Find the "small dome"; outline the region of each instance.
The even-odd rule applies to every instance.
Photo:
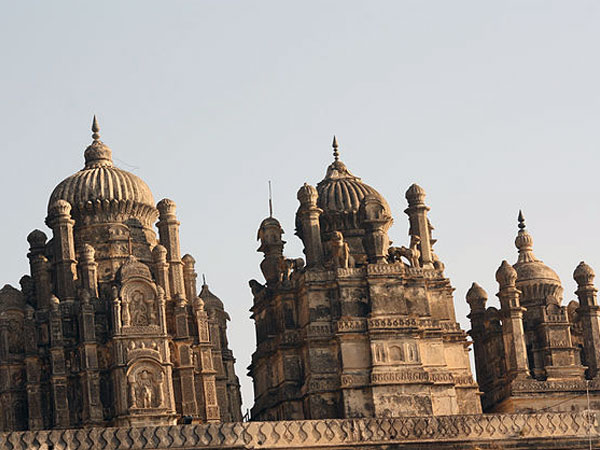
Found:
[[[519,251],[519,256],[517,261],[513,266],[517,273],[517,287],[522,293],[522,297],[521,301],[524,305],[533,303],[538,304],[545,303],[549,300],[554,299],[559,301],[562,297],[562,287],[560,279],[555,271],[536,258],[533,252],[533,238],[525,228],[525,222],[521,211],[519,214],[519,231],[515,240],[515,244]]]
[[[326,177],[317,185],[317,189],[319,196],[317,204],[319,208],[323,209],[324,214],[353,214],[357,212],[364,197],[370,194],[380,198],[389,212],[389,206],[384,198],[372,187],[362,182],[360,178],[352,174],[341,161],[336,161],[328,167]]]
[[[113,165],[110,149],[99,138],[97,123],[94,119],[94,140],[84,153],[85,159],[85,165],[83,169],[67,178],[57,185],[50,197],[48,210],[60,200],[68,202],[72,208],[71,214],[77,222],[81,221],[85,223],[102,221],[108,219],[116,221],[124,221],[132,217],[138,218],[143,225],[151,226],[157,215],[152,194],[147,184],[134,174],[118,168]]]
[[[215,309],[224,310],[224,306],[221,300],[215,295],[210,291],[208,286],[205,282],[202,286],[201,291],[198,297],[203,301],[206,310]]]
[[[575,280],[579,286],[591,285],[595,277],[595,273],[591,267],[583,261],[581,261],[575,270],[573,276]]]
[[[469,304],[473,306],[474,305],[480,303],[484,306],[488,297],[486,292],[477,282],[473,282],[471,286],[466,295],[466,299]]]
[[[45,233],[39,229],[35,229],[27,236],[27,240],[31,247],[43,247],[47,241],[47,237]]]
[[[409,203],[409,205],[423,203],[424,199],[426,195],[425,191],[422,187],[415,183],[413,183],[405,193],[405,197]]]
[[[387,215],[391,216],[391,211],[387,202],[374,188],[362,182],[360,178],[352,174],[343,162],[339,161],[338,145],[335,136],[333,145],[334,153],[334,161],[327,169],[326,176],[317,186],[318,197],[317,206],[323,210],[321,217],[322,232],[329,233],[336,231],[346,231],[360,229],[360,221],[358,213],[362,200],[368,195],[375,197],[380,200]]]

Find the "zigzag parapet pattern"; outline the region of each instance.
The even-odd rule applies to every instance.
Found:
[[[417,449],[435,443],[437,449],[460,449],[509,448],[513,449],[550,448],[576,448],[587,446],[591,440],[594,447],[600,443],[600,426],[597,413],[541,413],[537,414],[511,414],[426,417],[413,417],[386,419],[363,419],[259,422],[135,427],[98,428],[42,431],[13,432],[0,434],[0,449],[14,450],[121,449],[290,449],[300,448],[325,449],[370,448],[376,447]]]

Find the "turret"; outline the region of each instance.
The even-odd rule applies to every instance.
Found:
[[[257,251],[264,253],[264,258],[260,265],[263,274],[268,285],[274,285],[281,281],[281,274],[284,261],[283,250],[285,243],[281,237],[284,232],[278,220],[271,216],[263,220],[259,228],[256,240],[260,240],[261,244]]]
[[[487,378],[488,371],[487,360],[487,353],[485,347],[485,307],[488,297],[486,291],[478,284],[474,282],[466,295],[466,300],[470,307],[471,311],[468,317],[471,322],[471,328],[469,334],[473,340],[475,364],[477,377],[480,383]]]
[[[30,233],[27,237],[30,247],[28,255],[30,266],[31,276],[34,282],[35,288],[35,306],[40,309],[45,309],[49,307],[49,300],[51,289],[48,260],[45,255],[47,236],[41,231],[36,229]]]
[[[323,250],[319,218],[323,211],[317,207],[318,193],[314,187],[306,183],[297,192],[297,197],[300,203],[300,206],[296,214],[296,233],[302,240],[304,244],[304,251],[308,268],[322,266],[323,262]]]
[[[425,196],[425,192],[423,188],[416,184],[412,184],[406,192],[405,196],[408,202],[408,208],[404,211],[409,217],[409,236],[418,238],[421,264],[422,268],[434,268],[434,263],[432,247],[433,243],[431,239],[430,228],[431,227],[426,213],[431,209],[424,203]]]
[[[576,292],[580,305],[578,312],[581,318],[583,333],[583,341],[585,360],[588,366],[588,378],[597,378],[600,368],[600,307],[597,303],[597,290],[593,283],[595,274],[591,267],[582,261],[575,270],[573,276],[578,286]]]
[[[391,226],[393,221],[391,216],[381,198],[372,194],[368,194],[362,199],[359,211],[360,220],[365,232],[363,239],[363,243],[367,256],[367,262],[374,264],[387,264],[387,259],[388,251],[390,244],[387,232]]]
[[[75,250],[73,232],[73,227],[75,223],[70,214],[71,210],[71,206],[67,201],[60,199],[50,205],[48,215],[46,222],[53,232],[54,253],[56,272],[56,294],[62,299],[66,301],[73,300],[75,296],[75,285],[76,269]]]
[[[187,299],[191,301],[196,298],[198,293],[197,288],[196,282],[197,278],[197,274],[195,270],[195,265],[196,261],[190,254],[185,254],[182,259],[184,265],[183,270],[184,276],[185,290]]]
[[[159,212],[159,221],[157,224],[159,230],[160,242],[167,250],[167,257],[169,264],[169,273],[171,292],[173,299],[179,295],[185,296],[185,292],[183,270],[183,264],[180,253],[179,227],[180,223],[176,217],[176,203],[169,199],[163,199],[157,205]]]
[[[502,331],[506,356],[507,372],[512,379],[529,377],[524,329],[523,328],[523,313],[526,309],[521,306],[519,300],[520,291],[516,288],[517,272],[507,261],[503,261],[496,273],[496,279],[499,284],[500,289],[497,295],[500,298],[502,322]]]

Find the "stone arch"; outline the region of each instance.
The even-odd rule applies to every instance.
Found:
[[[404,352],[403,348],[399,345],[390,345],[389,350],[390,360],[395,361],[404,361]]]

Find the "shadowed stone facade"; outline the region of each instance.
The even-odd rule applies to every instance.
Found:
[[[241,421],[239,382],[233,370],[234,357],[227,347],[226,326],[227,316],[219,299],[204,286],[197,296],[195,262],[190,255],[181,256],[175,203],[167,198],[155,205],[149,186],[136,176],[113,166],[111,151],[99,138],[99,126],[94,118],[92,143],[85,151],[85,167],[59,184],[51,194],[46,222],[53,232],[49,241],[43,231],[35,230],[28,235],[31,274],[21,278],[21,291],[6,285],[0,292],[0,430],[30,430],[100,426],[130,426],[154,424],[174,424],[183,420],[194,422]],[[157,219],[158,237],[152,226]]]
[[[250,284],[254,297],[252,316],[256,324],[257,346],[249,371],[254,381],[255,399],[252,415],[253,420],[271,420],[418,416],[481,413],[477,386],[472,377],[467,352],[467,341],[455,318],[451,284],[443,273],[444,267],[433,251],[434,241],[423,189],[414,184],[407,190],[410,247],[391,247],[387,233],[392,223],[391,211],[387,202],[376,190],[353,175],[339,159],[337,142],[334,138],[334,162],[327,168],[326,177],[315,187],[305,184],[298,191],[299,208],[296,215],[296,233],[303,241],[306,260],[284,258],[281,225],[272,215],[262,222],[258,230],[259,250],[265,256],[260,266],[267,284],[252,280]]]

